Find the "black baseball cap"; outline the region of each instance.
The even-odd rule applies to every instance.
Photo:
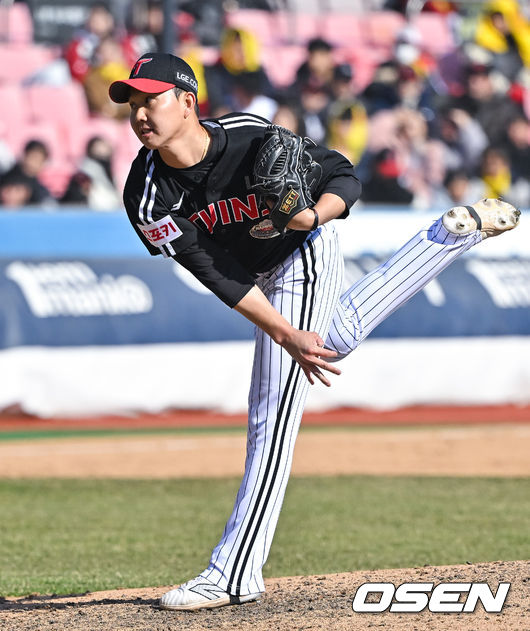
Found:
[[[178,87],[192,93],[197,97],[198,84],[192,68],[182,59],[171,54],[159,53],[146,53],[139,58],[135,64],[128,79],[113,82],[109,89],[109,96],[115,103],[126,103],[129,98],[131,87],[145,93],[157,93],[164,92],[175,87]]]

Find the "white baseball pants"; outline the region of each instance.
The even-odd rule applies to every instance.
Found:
[[[304,244],[281,264],[259,279],[258,284],[272,304],[292,325],[300,329],[315,331],[343,358],[358,346],[378,324],[415,294],[462,253],[482,239],[479,231],[459,236],[448,233],[439,219],[428,229],[420,232],[387,261],[366,275],[341,295],[343,280],[343,260],[333,223],[326,224],[310,234]],[[221,540],[212,553],[209,567],[201,574],[235,596],[265,591],[261,569],[267,558],[280,512],[291,466],[295,442],[305,403],[309,384],[302,370],[286,351],[275,343],[261,330],[257,329],[254,361],[250,391],[247,448],[244,477],[236,498],[234,509],[226,525]]]

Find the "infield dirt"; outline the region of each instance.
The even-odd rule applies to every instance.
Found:
[[[5,631],[137,631],[210,630],[276,631],[321,630],[354,631],[383,629],[389,631],[530,631],[530,561],[499,562],[469,565],[368,571],[323,576],[291,577],[266,580],[267,592],[261,601],[241,606],[185,613],[165,612],[156,607],[157,600],[169,586],[93,593],[78,596],[40,596],[0,599],[0,630]],[[293,468],[293,474],[376,474],[530,476],[530,427],[523,425],[401,429],[309,431],[302,432],[298,441]],[[5,442],[0,444],[0,477],[138,477],[138,470],[147,478],[178,476],[198,477],[199,472],[193,463],[209,462],[212,468],[199,470],[204,476],[239,475],[244,457],[245,439],[243,434],[221,435],[216,434],[73,438]],[[435,614],[425,611],[419,614],[359,614],[352,611],[353,595],[361,583],[368,582],[406,582],[487,582],[493,591],[501,581],[512,583],[502,614],[487,614],[479,603],[474,614]]]

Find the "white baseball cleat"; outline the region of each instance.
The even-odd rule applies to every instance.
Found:
[[[173,610],[194,610],[204,608],[214,608],[234,604],[240,604],[257,600],[262,596],[261,592],[251,594],[243,596],[236,596],[229,594],[221,588],[202,576],[196,578],[185,583],[178,588],[167,592],[160,598],[159,605],[162,609]]]
[[[442,220],[444,227],[451,233],[464,235],[476,230],[480,230],[483,239],[500,234],[517,226],[521,212],[513,206],[507,202],[496,199],[483,199],[471,206],[457,206],[452,208],[443,215]]]

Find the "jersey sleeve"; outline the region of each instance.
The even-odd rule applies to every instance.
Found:
[[[196,278],[232,309],[245,296],[255,284],[251,275],[235,258],[187,219],[179,218],[179,228],[182,232],[180,246],[173,258],[192,273]]]
[[[318,199],[323,193],[332,193],[342,198],[346,205],[345,210],[339,218],[346,218],[352,205],[359,199],[361,192],[361,184],[355,172],[354,165],[341,154],[334,150],[330,150],[321,146],[310,147],[309,151],[313,157],[322,167],[322,175],[314,195]]]
[[[162,218],[168,215],[169,210],[153,178],[154,165],[148,154],[141,150],[132,164],[123,192],[123,201],[131,225],[151,255],[158,255],[171,256],[171,252],[164,245],[171,242],[170,230],[175,228],[171,225],[163,225],[159,223]]]
[[[124,191],[124,202],[130,222],[149,252],[153,255],[161,254],[174,259],[186,268],[203,284],[232,309],[255,284],[252,277],[239,262],[208,236],[187,219],[171,212],[164,200],[149,177],[149,164],[144,168],[139,157],[141,164],[133,163]]]

